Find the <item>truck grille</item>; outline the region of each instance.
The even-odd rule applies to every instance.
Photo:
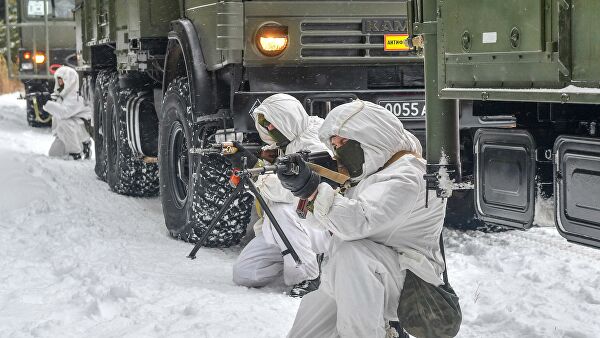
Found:
[[[300,27],[301,35],[301,57],[305,59],[330,58],[392,58],[412,55],[409,51],[391,52],[384,51],[384,34],[368,33],[363,33],[362,28],[362,19],[359,18],[355,19],[349,19],[343,22],[302,22]]]

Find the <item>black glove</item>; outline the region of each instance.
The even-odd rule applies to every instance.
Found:
[[[277,175],[282,184],[283,187],[291,191],[293,195],[302,199],[307,199],[316,191],[320,182],[320,176],[312,170],[304,160],[300,154],[292,154],[277,160],[277,164],[286,164],[290,168],[295,166],[298,170],[297,174],[289,170],[278,171]]]
[[[238,150],[237,152],[231,155],[226,155],[226,157],[231,163],[233,168],[242,168],[243,162],[243,157],[247,157],[247,168],[252,168],[257,164],[258,160],[257,156],[248,150],[244,147],[238,142],[233,142],[233,144]]]

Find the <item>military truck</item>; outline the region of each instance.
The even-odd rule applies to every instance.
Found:
[[[78,0],[76,5],[78,69],[86,83],[93,84],[94,119],[96,148],[96,174],[107,181],[113,191],[129,195],[149,195],[160,191],[166,226],[172,236],[195,242],[232,189],[227,184],[228,165],[223,159],[200,153],[211,144],[227,140],[260,143],[250,112],[265,98],[277,92],[285,92],[298,98],[310,114],[323,117],[335,106],[358,98],[375,102],[391,110],[424,142],[425,118],[422,56],[406,47],[407,14],[405,1],[289,1],[127,0]],[[251,195],[234,204],[207,244],[212,247],[237,243],[244,232],[249,215]]]
[[[461,182],[460,154],[466,153],[474,156],[474,205],[479,218],[513,228],[526,229],[532,226],[536,209],[536,200],[540,195],[553,196],[556,228],[567,240],[586,245],[600,247],[600,136],[598,126],[600,119],[600,69],[597,64],[600,57],[600,21],[595,17],[600,11],[600,3],[595,1],[573,0],[548,1],[522,0],[495,1],[489,0],[465,1],[410,0],[408,13],[421,13],[413,16],[409,26],[410,40],[416,48],[424,47],[426,77],[428,186],[442,195],[448,195],[453,186],[449,179]],[[478,128],[472,148],[461,148],[457,123],[461,111],[456,107],[471,106],[473,115],[492,120],[499,116],[510,115],[516,120],[514,128]]]
[[[18,9],[18,24],[9,24],[8,9],[6,13],[6,32],[18,29],[20,47],[18,51],[17,59],[19,70],[19,74],[9,74],[22,80],[27,96],[27,121],[30,126],[38,127],[49,126],[51,122],[51,116],[41,108],[50,96],[41,94],[52,92],[54,87],[53,75],[57,68],[64,65],[76,67],[77,63],[75,51],[75,25],[73,11],[75,7],[74,0],[18,0],[16,4]],[[4,0],[5,8],[9,9],[9,0]],[[13,60],[9,47],[8,52],[8,59]]]

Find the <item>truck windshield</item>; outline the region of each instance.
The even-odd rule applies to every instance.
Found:
[[[31,18],[39,18],[44,16],[44,3],[46,6],[48,15],[50,18],[63,19],[68,20],[73,19],[73,11],[75,7],[74,0],[26,0],[26,6],[27,16]]]

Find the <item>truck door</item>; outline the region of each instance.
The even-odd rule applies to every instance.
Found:
[[[569,136],[560,136],[556,141],[554,147],[554,188],[556,227],[562,236],[571,241],[600,248],[600,139]]]
[[[475,152],[475,207],[478,217],[484,221],[521,229],[529,228],[533,224],[535,200],[535,178],[536,168],[534,139],[527,131],[511,129],[479,129],[476,134],[474,142]]]

